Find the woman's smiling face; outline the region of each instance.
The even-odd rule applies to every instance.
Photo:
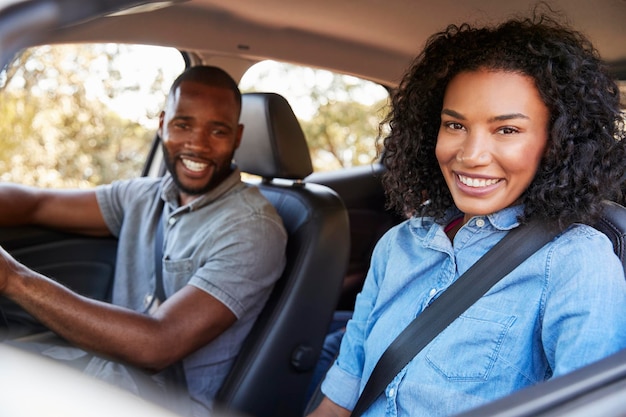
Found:
[[[497,70],[480,70],[460,73],[451,80],[445,92],[436,149],[436,157],[456,205],[465,215],[465,221],[476,215],[487,215],[512,205],[518,200],[532,181],[537,171],[547,144],[549,112],[542,100],[532,78],[516,73]]]

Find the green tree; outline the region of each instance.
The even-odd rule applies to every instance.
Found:
[[[371,106],[351,101],[330,101],[319,106],[314,116],[309,120],[302,120],[301,125],[311,149],[313,159],[316,170],[338,169],[369,164],[375,161],[377,154],[377,146],[378,128],[387,101],[380,101]]]
[[[257,71],[252,70],[242,81],[242,91],[272,91],[284,95],[296,110],[303,108],[309,110],[309,114],[299,115],[299,120],[305,134],[312,156],[315,171],[325,171],[373,163],[377,155],[376,140],[379,133],[379,126],[387,108],[387,93],[381,86],[349,76],[306,67],[268,62]]]
[[[122,117],[109,106],[111,101],[140,87],[128,83],[119,70],[117,60],[130,47],[121,45],[87,45],[45,46],[25,50],[6,70],[0,98],[0,179],[45,187],[89,187],[122,178],[136,176],[140,173],[155,131],[135,121]],[[163,101],[163,76],[159,73],[151,87],[152,93]],[[154,118],[157,110],[146,110],[145,118]]]

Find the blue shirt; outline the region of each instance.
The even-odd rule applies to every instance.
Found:
[[[98,202],[105,220],[112,234],[119,237],[117,261],[112,303],[138,311],[145,311],[154,293],[155,283],[154,241],[157,221],[161,220],[161,204],[163,200],[166,219],[163,234],[163,284],[167,298],[188,284],[208,293],[228,307],[237,318],[236,322],[211,342],[185,358],[183,362],[189,393],[193,399],[207,407],[211,407],[212,400],[228,373],[245,339],[284,268],[287,235],[279,215],[258,189],[241,182],[239,169],[235,171],[215,188],[184,206],[178,205],[178,190],[169,174],[162,178],[141,178],[119,182],[97,188]],[[197,415],[206,415],[206,409],[198,409]]]
[[[364,416],[446,416],[472,408],[555,376],[561,375],[609,355],[626,346],[626,284],[622,267],[605,235],[588,226],[574,225],[528,259],[497,284],[429,344],[394,378]],[[322,392],[336,404],[351,410],[380,356],[400,332],[443,291],[503,237],[508,230],[518,226],[517,217],[523,208],[518,205],[487,216],[474,217],[458,231],[452,244],[440,224],[435,223],[432,218],[412,218],[391,229],[378,241],[362,292],[358,295],[353,318],[348,323],[338,358],[323,381]]]

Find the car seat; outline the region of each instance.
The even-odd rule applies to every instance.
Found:
[[[242,142],[235,155],[235,161],[242,172],[259,176],[263,179],[256,185],[275,207],[282,218],[288,234],[287,253],[287,264],[266,305],[245,342],[233,368],[216,398],[216,409],[224,408],[257,417],[301,416],[304,406],[304,397],[330,321],[340,293],[348,262],[350,241],[347,211],[339,196],[327,186],[302,182],[312,171],[311,159],[303,132],[289,104],[282,96],[271,93],[250,93],[243,95],[241,121],[245,125]]]
[[[626,245],[625,241],[626,231],[626,208],[618,203],[607,201],[604,204],[604,208],[601,216],[594,226],[597,229],[605,234],[611,241],[613,245],[614,251],[621,261],[626,275]]]

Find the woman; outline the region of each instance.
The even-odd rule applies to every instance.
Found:
[[[384,141],[386,174],[383,180],[391,206],[412,217],[389,231],[377,244],[367,278],[342,341],[339,356],[321,385],[325,397],[312,416],[348,416],[380,356],[396,336],[455,280],[512,229],[535,218],[560,224],[566,230],[509,274],[427,346],[394,379],[364,415],[428,416],[455,414],[591,363],[626,347],[626,285],[622,267],[606,237],[588,225],[598,217],[603,199],[621,200],[625,135],[619,105],[619,91],[591,44],[584,36],[544,16],[510,21],[495,27],[452,26],[432,37],[401,82],[388,119],[391,131]]]

